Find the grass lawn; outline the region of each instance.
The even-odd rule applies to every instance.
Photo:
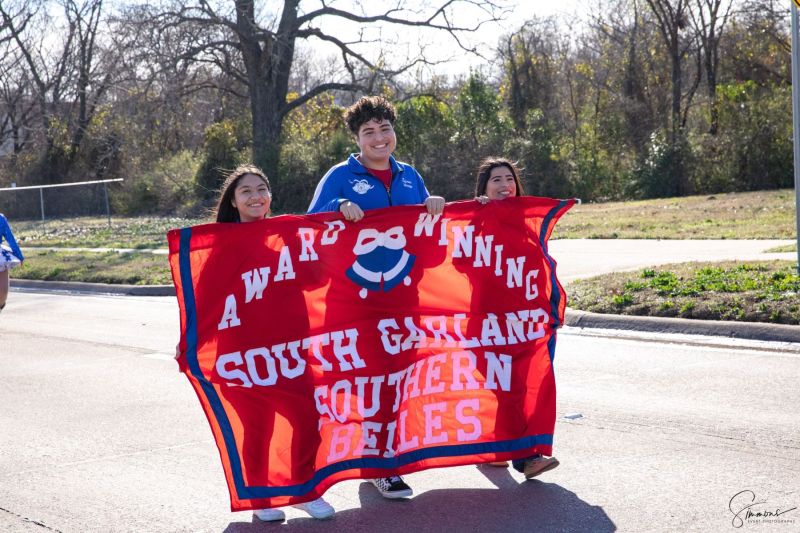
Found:
[[[77,281],[101,283],[144,285],[172,284],[167,255],[147,253],[129,253],[107,252],[100,253],[39,250],[27,251],[23,265],[11,271],[11,278],[56,281]]]
[[[110,227],[106,218],[82,217],[62,220],[38,221],[11,221],[12,228],[21,248],[32,246],[43,247],[127,248],[138,249],[167,248],[166,235],[168,230],[204,223],[207,220],[161,217],[112,218]]]
[[[553,238],[615,238],[638,239],[794,239],[796,234],[795,209],[795,195],[793,190],[781,190],[741,193],[721,194],[689,197],[595,204],[584,204],[573,207],[561,220],[554,229]]]
[[[567,289],[569,306],[581,310],[601,313],[722,320],[800,324],[800,279],[793,261],[765,261],[758,262],[686,263],[649,268],[633,272],[615,273],[570,283]]]
[[[797,252],[797,244],[790,244],[792,245],[780,246],[776,247],[766,250],[766,253],[780,253]]]

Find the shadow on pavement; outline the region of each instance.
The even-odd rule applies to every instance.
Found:
[[[498,489],[466,489],[460,488],[431,490],[407,500],[389,500],[382,498],[371,484],[364,482],[359,487],[360,509],[340,510],[331,520],[320,521],[309,518],[293,518],[284,523],[240,522],[232,523],[225,529],[225,533],[248,533],[280,527],[298,531],[398,532],[407,533],[462,531],[528,531],[608,533],[616,531],[616,527],[602,508],[587,504],[572,492],[555,484],[533,480],[518,482],[507,470],[480,466],[480,470]]]

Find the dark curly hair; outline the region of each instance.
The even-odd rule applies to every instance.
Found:
[[[505,158],[491,156],[483,159],[479,165],[476,177],[475,197],[485,195],[491,172],[494,168],[505,167],[509,169],[513,175],[516,186],[516,196],[523,196],[525,193],[519,175],[519,171],[515,163]]]
[[[218,202],[213,212],[213,216],[217,222],[240,222],[240,218],[238,210],[233,206],[233,199],[236,187],[241,178],[249,174],[257,175],[266,185],[271,195],[271,187],[268,179],[265,173],[259,168],[253,165],[245,164],[237,167],[227,176],[220,189],[220,194]]]
[[[396,113],[393,105],[387,99],[382,96],[364,96],[346,110],[344,114],[344,119],[350,131],[355,135],[357,135],[361,126],[366,123],[372,120],[379,120],[387,119],[393,126],[396,119]]]

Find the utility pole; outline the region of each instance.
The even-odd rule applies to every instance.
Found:
[[[798,37],[798,7],[800,7],[800,0],[793,0],[791,7],[792,56],[792,98],[793,120],[794,176],[794,180],[796,200],[796,233],[798,264],[796,265],[798,274],[800,274],[800,43]]]

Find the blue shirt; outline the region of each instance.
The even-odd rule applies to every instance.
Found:
[[[7,241],[9,246],[14,254],[20,261],[24,260],[23,255],[18,245],[5,216],[0,212],[0,244],[2,244],[4,238]]]

